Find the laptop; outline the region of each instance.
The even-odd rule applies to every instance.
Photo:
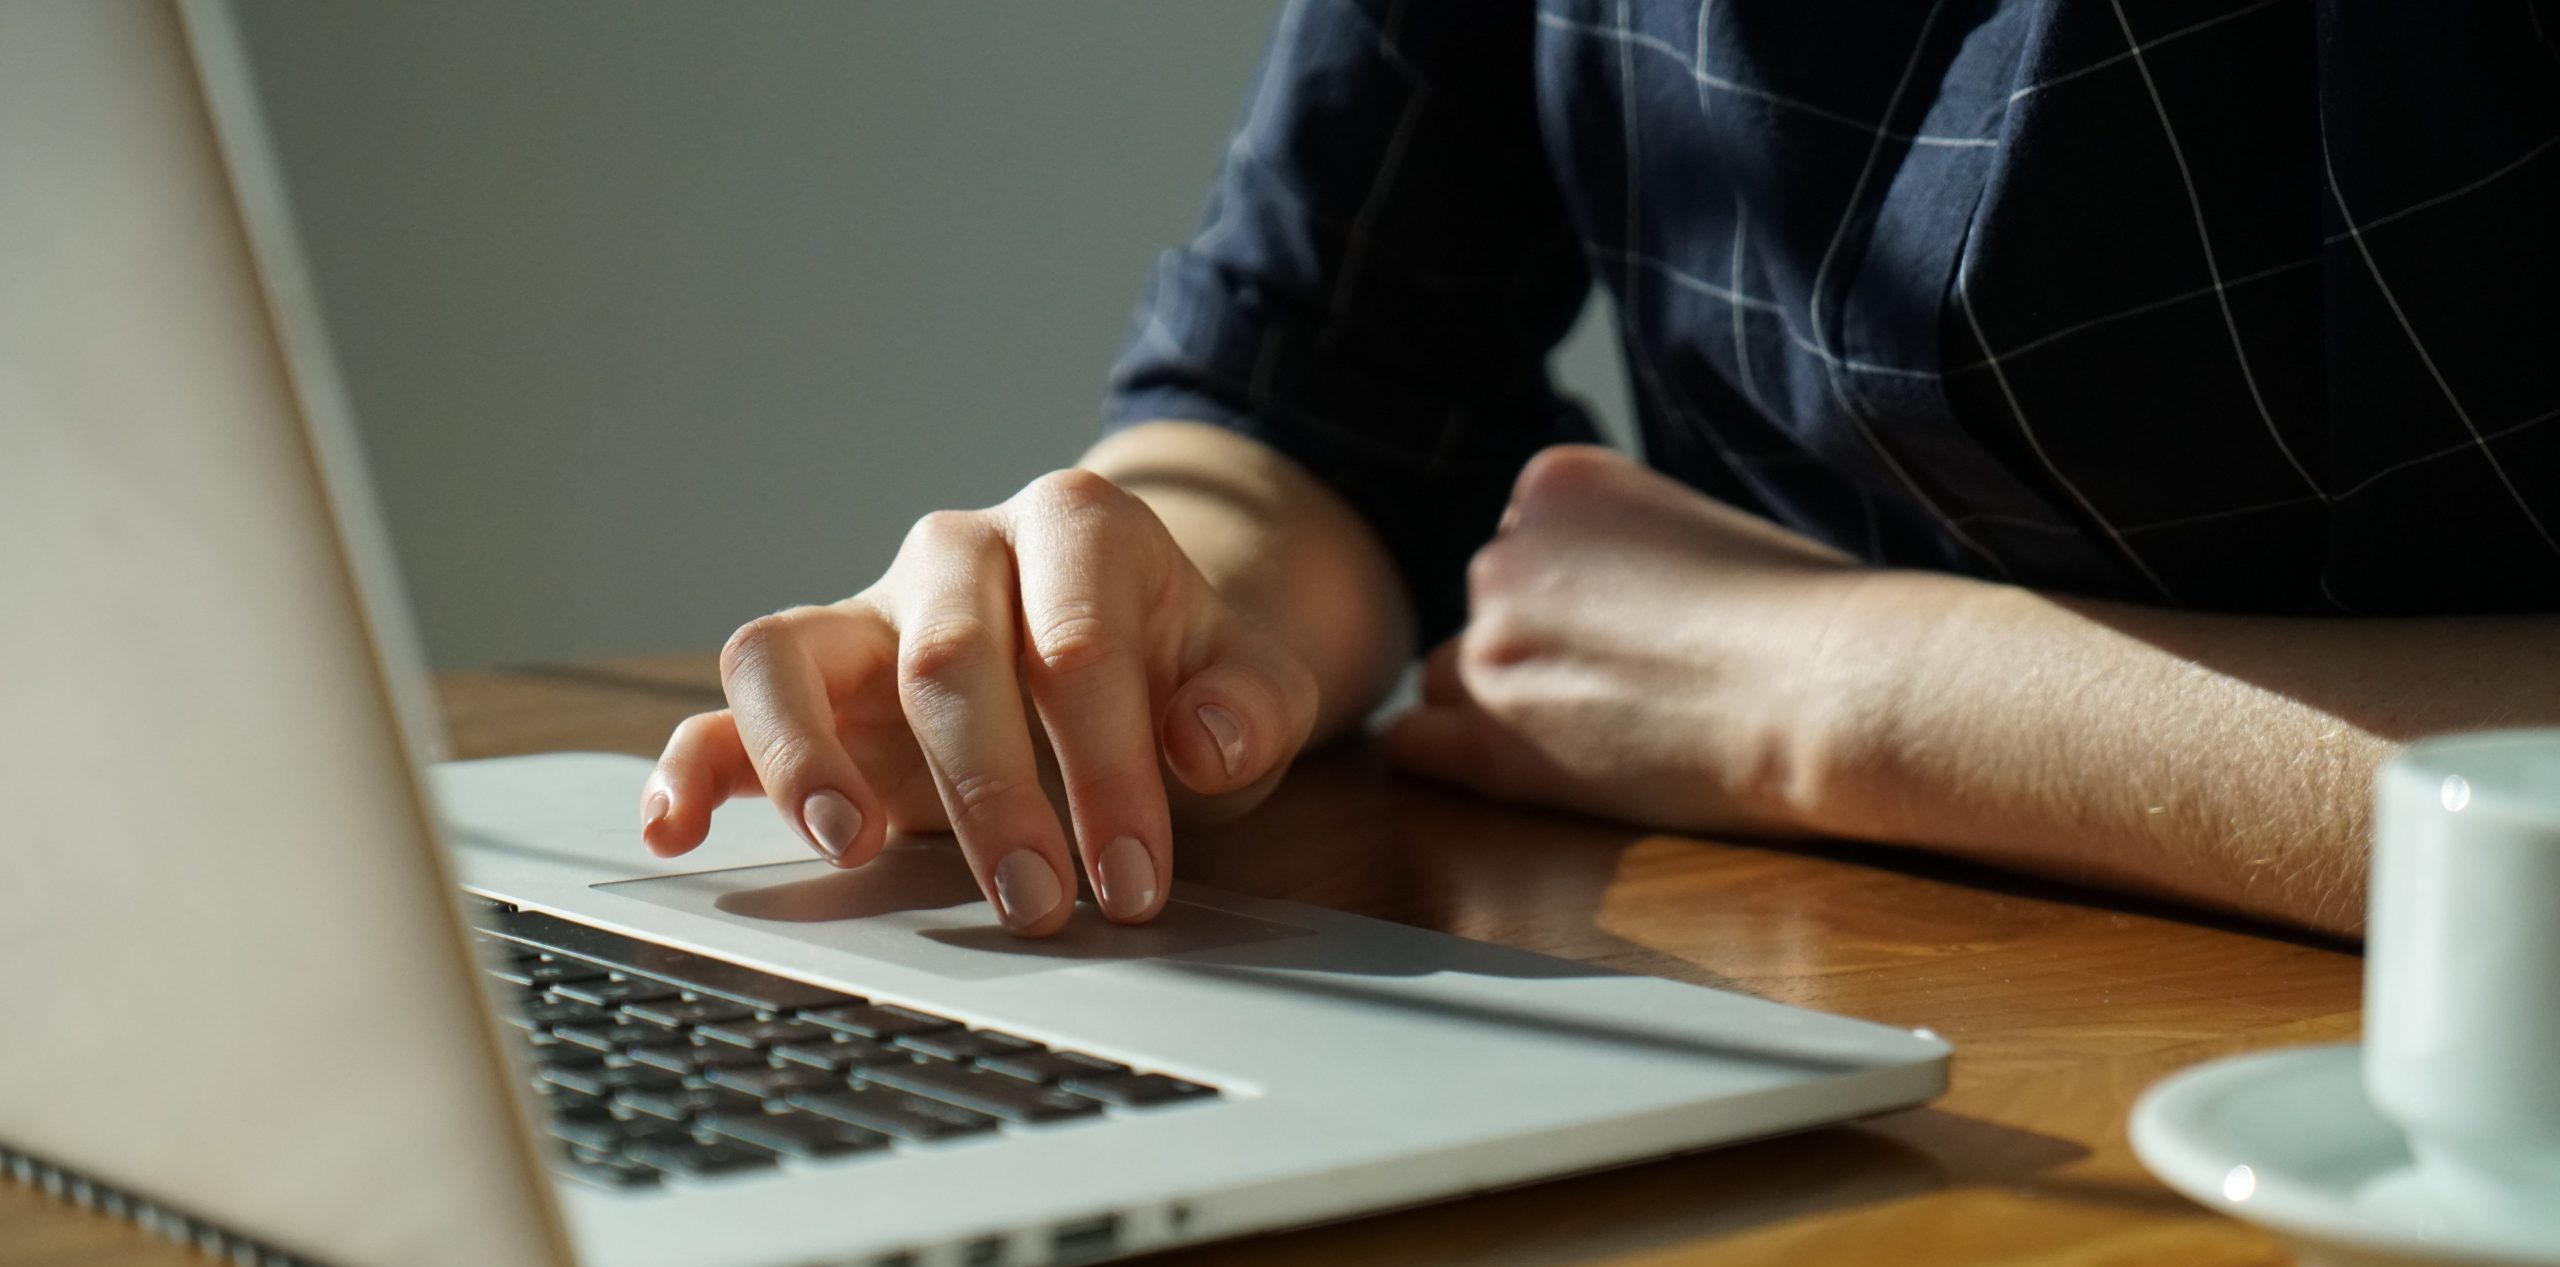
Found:
[[[1321,910],[1181,884],[1153,927],[1117,928],[1084,911],[1065,935],[1035,944],[1003,934],[946,844],[909,840],[853,873],[822,866],[769,813],[724,812],[707,846],[679,861],[649,857],[632,818],[644,761],[590,753],[446,764],[232,23],[219,4],[93,0],[0,6],[0,672],[0,785],[7,789],[0,895],[0,1169],[241,1262],[388,1267],[769,1267],[1080,1263],[1418,1203],[1919,1105],[1944,1089],[1949,1048],[1935,1037]]]

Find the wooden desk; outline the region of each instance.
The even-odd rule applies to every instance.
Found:
[[[1482,804],[1390,778],[1359,750],[1307,761],[1271,805],[1248,822],[1181,841],[1180,875],[1209,885],[1312,903],[1903,1026],[1930,1026],[1956,1045],[1952,1090],[1937,1105],[1854,1125],[1153,1260],[1165,1264],[1430,1263],[2139,1265],[2282,1264],[2283,1252],[2261,1234],[2198,1209],[2151,1181],[2129,1153],[2122,1127],[2131,1102],[2147,1084],[2189,1063],[2242,1050],[2356,1037],[2360,959],[2338,947],[1873,848],[1759,846],[1672,837]],[[709,657],[682,657],[588,668],[447,674],[439,688],[457,756],[483,756],[577,748],[653,754],[676,719],[720,702]],[[204,1261],[0,1182],[0,1267],[157,1267]]]

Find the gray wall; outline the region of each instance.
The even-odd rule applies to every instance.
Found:
[[[441,666],[588,658],[715,646],[741,620],[790,603],[840,597],[875,577],[913,518],[934,507],[988,504],[1090,441],[1100,384],[1151,258],[1188,234],[1273,15],[1276,0],[1082,0],[1078,3],[545,3],[487,0],[351,5],[332,0],[238,0],[295,203],[430,656]],[[1567,354],[1567,375],[1621,415],[1611,355],[1587,329]]]

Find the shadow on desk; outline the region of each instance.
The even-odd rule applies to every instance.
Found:
[[[1168,1267],[1182,1262],[1256,1265],[1354,1261],[1370,1267],[1466,1262],[1473,1267],[1510,1267],[1626,1258],[1958,1187],[2019,1184],[2088,1156],[2086,1149],[2067,1141],[1936,1110],[1915,1109],[1856,1123],[1503,1190],[1497,1200],[1440,1204],[1139,1260]],[[2129,1191],[2129,1199],[2183,1204],[2166,1193]]]

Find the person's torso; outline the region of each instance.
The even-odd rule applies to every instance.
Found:
[[[2560,230],[2560,50],[2532,2],[2422,7],[2273,0],[2047,0],[1809,6],[1797,0],[1545,0],[1536,54],[1544,141],[1598,279],[1617,302],[1646,448],[1656,466],[1879,562],[1938,567],[2072,591],[2219,610],[2374,613],[2560,609],[2560,252],[2545,237]]]

